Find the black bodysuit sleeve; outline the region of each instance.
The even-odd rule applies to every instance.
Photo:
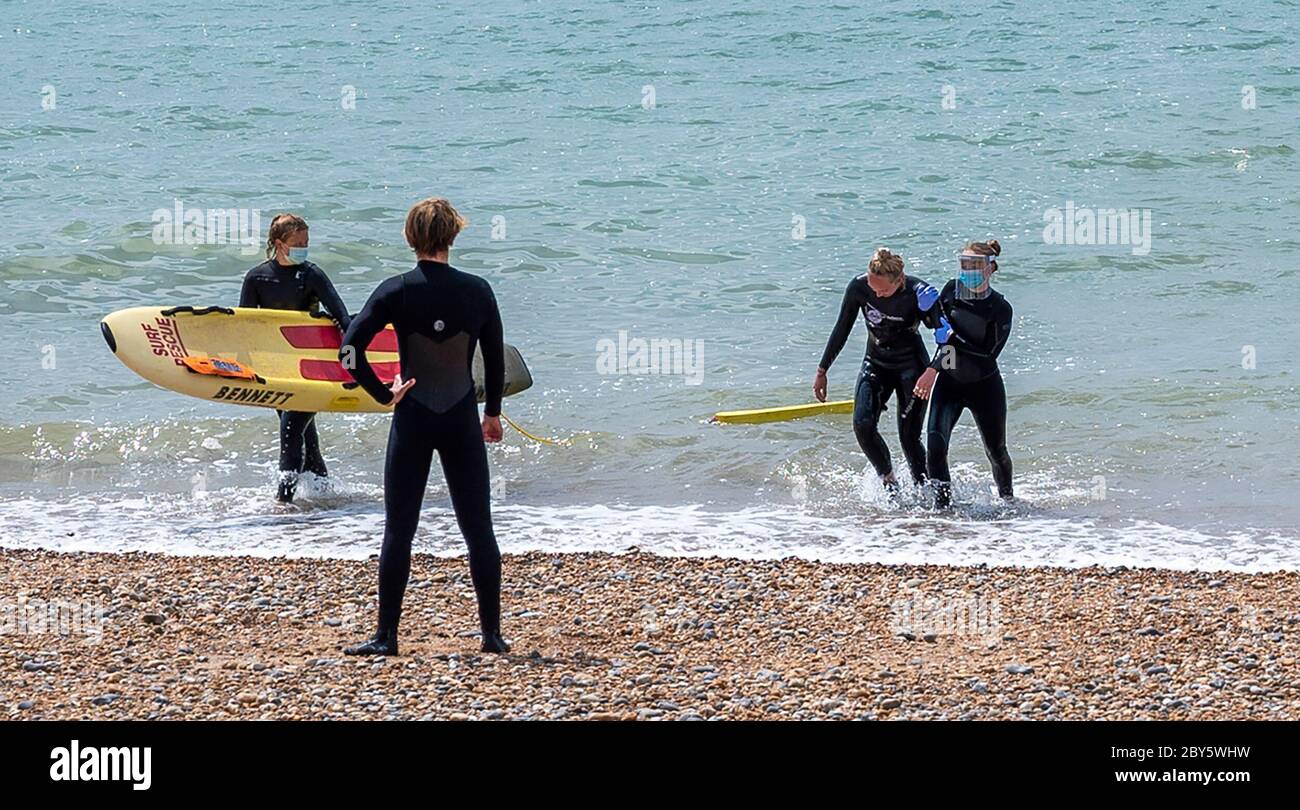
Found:
[[[486,318],[480,334],[480,344],[484,362],[485,416],[499,416],[501,411],[501,402],[503,394],[505,373],[503,331],[503,326],[497,302],[489,285],[487,289],[487,307]]]
[[[938,346],[930,366],[938,370],[942,368],[943,349],[944,345],[951,345],[963,354],[993,362],[997,359],[1008,341],[1011,331],[1013,319],[1013,311],[1011,305],[1003,298],[998,303],[996,317],[992,324],[993,329],[978,341],[958,332],[954,327],[953,335],[948,344],[942,344]]]
[[[858,279],[854,278],[847,286],[842,301],[836,324],[829,338],[818,367],[828,370],[844,346],[852,330],[854,323],[863,304],[862,298],[858,290]]]
[[[933,330],[939,328],[940,324],[940,318],[943,314],[940,300],[936,299],[928,310],[920,310],[920,318],[922,325],[929,329]],[[927,284],[919,279],[917,281],[918,286]]]
[[[350,318],[346,307],[331,281],[319,267],[311,265],[307,278],[309,291],[319,300],[323,308],[338,324],[341,330],[346,331],[350,323]]]
[[[961,352],[977,357],[995,360],[1005,346],[1010,334],[1012,318],[1012,310],[1010,304],[1003,300],[999,302],[996,318],[993,322],[993,329],[978,341],[959,333],[954,330],[954,336],[958,341]]]
[[[1004,298],[997,323],[998,335],[990,354],[991,359],[996,360],[1007,343],[1011,332],[1013,320],[1013,311],[1011,306]]]
[[[400,296],[402,280],[399,276],[386,281],[377,288],[359,314],[351,322],[343,337],[339,354],[340,360],[356,381],[380,404],[387,405],[392,402],[393,395],[390,389],[382,383],[370,364],[365,351],[375,336],[394,320],[392,315],[397,309],[396,296]]]
[[[931,309],[925,315],[925,325],[932,330],[937,330],[941,325],[940,320],[946,317],[947,308],[955,292],[955,282],[949,280],[942,289],[939,298]],[[934,355],[928,367],[938,371],[942,370],[942,363],[944,356],[944,347],[949,344],[939,343],[936,338],[936,346]],[[953,338],[949,338],[950,343]]]
[[[259,306],[257,295],[257,289],[252,277],[257,273],[257,268],[252,268],[244,277],[238,306],[242,308],[255,308]]]

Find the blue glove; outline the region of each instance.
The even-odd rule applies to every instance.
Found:
[[[915,288],[916,297],[920,310],[924,312],[929,311],[937,300],[940,294],[937,289],[923,282],[919,282]]]
[[[947,343],[953,335],[953,330],[946,317],[940,317],[940,326],[935,330],[934,335],[937,344],[941,345]]]

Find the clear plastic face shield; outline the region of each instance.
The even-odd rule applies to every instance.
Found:
[[[956,279],[956,297],[961,298],[976,298],[983,297],[988,291],[988,280],[993,271],[994,257],[970,253],[963,253],[958,258],[958,271]]]

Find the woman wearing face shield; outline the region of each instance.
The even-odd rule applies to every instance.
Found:
[[[282,212],[272,220],[267,239],[267,261],[249,270],[244,279],[239,307],[315,312],[322,307],[344,332],[350,324],[348,312],[333,285],[320,268],[307,260],[309,239],[308,225],[303,218]],[[292,502],[301,472],[306,471],[325,478],[327,471],[320,449],[314,413],[277,411],[280,419],[280,477],[276,498],[282,502]]]
[[[1007,401],[1004,384],[997,360],[1010,334],[1014,312],[1005,298],[991,287],[991,277],[997,270],[1001,246],[996,240],[968,243],[960,255],[958,277],[945,285],[935,308],[939,323],[935,336],[938,349],[929,367],[915,384],[915,396],[930,400],[927,434],[927,468],[934,490],[936,507],[945,508],[952,504],[948,456],[950,436],[963,410],[970,409],[980,432],[1000,497],[1009,500],[1013,498],[1012,463],[1006,448]]]
[[[924,407],[909,407],[917,381],[926,367],[927,354],[918,329],[921,322],[934,329],[938,321],[929,321],[939,292],[923,281],[905,275],[903,258],[881,247],[870,260],[867,273],[854,278],[846,288],[837,322],[826,346],[812,387],[819,402],[827,399],[827,371],[844,346],[860,311],[868,326],[867,352],[856,381],[853,426],[858,443],[888,490],[896,491],[898,487],[888,447],[877,429],[879,416],[891,396],[896,396],[897,419],[900,442],[914,482],[923,483],[926,473],[926,456],[921,440]]]

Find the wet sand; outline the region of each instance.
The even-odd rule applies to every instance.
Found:
[[[370,635],[375,615],[376,561],[0,551],[0,717],[15,719],[1026,719],[1300,719],[1300,673],[1295,666],[1300,615],[1300,573],[1236,574],[1117,568],[1053,569],[860,565],[599,554],[521,554],[505,558],[504,629],[514,648],[506,657],[479,654],[473,593],[464,559],[415,556],[401,634],[402,656],[384,659],[345,658],[340,648]]]

